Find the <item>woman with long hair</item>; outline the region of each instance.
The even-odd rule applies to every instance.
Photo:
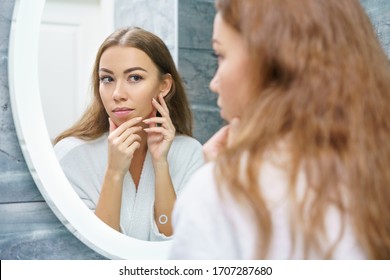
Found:
[[[390,101],[390,64],[369,19],[358,0],[303,0],[299,1],[275,0],[216,0],[216,14],[213,33],[213,47],[218,58],[218,69],[209,87],[217,94],[222,117],[229,123],[204,145],[204,154],[210,162],[195,173],[175,206],[173,220],[175,237],[170,258],[241,259],[390,259],[390,171],[390,119],[388,114]]]
[[[92,78],[93,100],[79,121],[55,139],[55,151],[66,175],[77,192],[90,209],[94,210],[96,215],[109,226],[127,235],[144,240],[165,240],[172,236],[171,214],[176,197],[183,188],[189,177],[203,162],[201,144],[192,137],[192,116],[182,81],[167,47],[159,37],[141,28],[121,28],[113,33],[103,42],[98,51],[93,69]]]

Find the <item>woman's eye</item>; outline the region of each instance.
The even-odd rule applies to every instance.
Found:
[[[215,52],[211,55],[216,59],[216,60],[214,72],[215,74],[218,70],[220,62],[220,58],[221,58],[220,54],[219,54]]]
[[[222,58],[221,54],[220,54],[216,52],[214,52],[213,54],[213,58],[214,56],[216,58],[219,63]]]
[[[133,82],[138,82],[143,79],[142,78],[140,75],[139,75],[130,75],[129,78],[130,81]]]
[[[113,78],[112,78],[108,76],[102,76],[104,77],[100,77],[100,82],[104,83],[105,84],[109,83],[113,81]]]

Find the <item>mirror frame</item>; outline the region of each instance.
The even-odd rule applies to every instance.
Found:
[[[139,240],[120,233],[108,226],[93,214],[76,194],[61,168],[51,143],[44,118],[39,89],[38,56],[40,26],[45,0],[20,0],[18,10],[15,3],[16,21],[14,31],[11,30],[10,44],[14,44],[9,49],[9,62],[8,67],[11,103],[13,117],[18,138],[24,157],[35,183],[51,209],[63,224],[80,240],[89,247],[105,257],[113,259],[167,259],[171,241],[164,241],[154,242]]]

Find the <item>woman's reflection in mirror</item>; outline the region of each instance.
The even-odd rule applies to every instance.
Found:
[[[182,81],[167,47],[159,37],[141,28],[135,27],[116,30],[101,45],[97,54],[92,75],[93,100],[79,121],[55,139],[55,150],[60,163],[67,177],[81,198],[96,215],[109,226],[129,236],[144,240],[157,241],[170,239],[172,235],[171,215],[174,203],[191,175],[203,164],[202,148],[200,143],[192,137],[192,116]]]

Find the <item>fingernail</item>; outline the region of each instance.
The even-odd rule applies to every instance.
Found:
[[[152,101],[157,102],[154,97],[153,99],[152,97]]]

